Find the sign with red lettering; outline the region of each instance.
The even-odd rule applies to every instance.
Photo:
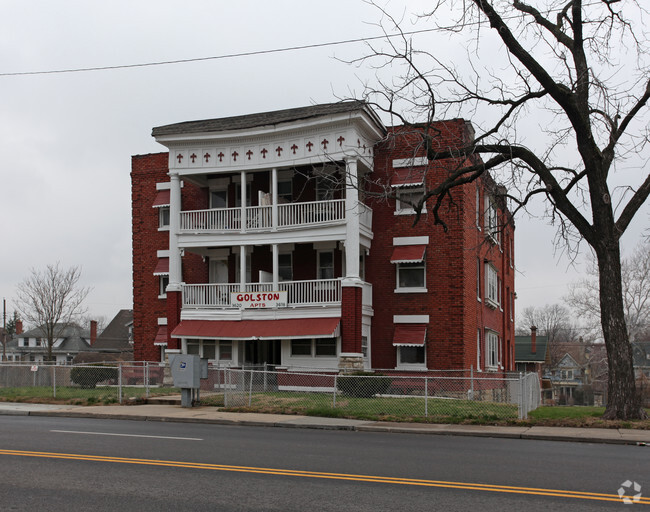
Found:
[[[231,293],[231,305],[243,309],[259,309],[270,308],[287,307],[288,299],[288,291],[269,291],[267,292],[235,292]]]

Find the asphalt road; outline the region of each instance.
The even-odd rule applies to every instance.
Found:
[[[132,421],[14,416],[1,416],[0,421],[0,510],[5,511],[110,511],[205,511],[339,511],[462,511],[611,510],[625,507],[616,493],[626,480],[637,482],[646,496],[650,496],[650,448],[644,447],[540,441],[355,432]]]

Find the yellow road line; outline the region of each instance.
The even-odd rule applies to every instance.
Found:
[[[189,469],[199,469],[262,474],[365,482],[447,488],[454,489],[488,491],[506,493],[571,498],[604,501],[622,502],[621,498],[616,494],[606,494],[589,492],[497,485],[432,480],[334,473],[241,466],[213,464],[192,462],[128,458],[107,456],[42,452],[0,449],[0,455],[76,460],[170,467],[175,467]],[[636,504],[643,504],[650,505],[650,498],[641,497]]]

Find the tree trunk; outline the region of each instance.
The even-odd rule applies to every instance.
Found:
[[[599,272],[601,322],[608,358],[608,384],[607,405],[603,419],[641,419],[647,417],[641,403],[641,398],[636,389],[633,362],[632,348],[628,336],[625,320],[621,281],[620,247],[617,241],[608,243],[604,243],[596,249]]]

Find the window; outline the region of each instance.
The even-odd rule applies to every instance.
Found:
[[[219,360],[224,360],[228,361],[232,360],[232,341],[221,340],[219,343]]]
[[[336,338],[324,338],[320,339],[315,339],[315,356],[336,356]]]
[[[216,359],[216,342],[213,340],[202,340],[202,352],[201,357],[206,359],[210,359],[212,360]]]
[[[192,339],[194,340],[187,340],[187,354],[196,355],[200,355],[200,341],[198,340]]]
[[[293,281],[292,262],[292,253],[287,253],[285,254],[278,254],[278,265],[279,281]]]
[[[318,279],[334,279],[334,255],[333,251],[319,251],[318,254]]]
[[[485,267],[486,289],[486,296],[485,296],[487,304],[495,308],[499,306],[499,301],[500,295],[498,287],[499,281],[498,274],[496,269],[491,263],[486,263]]]
[[[498,212],[497,205],[493,197],[486,195],[485,198],[485,224],[486,234],[493,242],[498,243],[499,241],[499,237]]]
[[[480,303],[481,300],[481,292],[480,288],[481,274],[480,269],[481,271],[481,263],[480,258],[477,258],[477,262],[476,273],[477,271],[476,286],[477,298]]]
[[[399,187],[396,192],[396,214],[414,214],[415,212],[414,205],[418,203],[424,193],[424,189],[421,187],[416,187],[412,188],[408,187]],[[422,213],[426,213],[426,202],[422,208]]]
[[[213,209],[226,208],[228,207],[227,196],[227,189],[221,190],[212,190],[210,193],[210,207]]]
[[[162,275],[160,276],[159,277],[159,298],[165,298],[166,296],[166,289],[169,283],[169,276],[167,275]]]
[[[159,228],[162,229],[169,228],[170,222],[170,211],[169,207],[160,207],[159,209],[158,207],[159,219]]]
[[[397,290],[413,289],[416,290],[426,291],[426,283],[425,260],[420,262],[406,263],[397,263]]]
[[[425,365],[425,350],[424,346],[402,346],[398,348],[398,365]]]
[[[291,356],[308,357],[335,357],[337,354],[337,342],[336,338],[320,338],[318,339],[297,339],[291,340]]]
[[[366,358],[368,357],[368,337],[366,336],[362,336],[362,340],[361,347],[363,357]]]
[[[293,197],[292,190],[292,182],[291,178],[286,179],[278,180],[277,187],[278,202],[283,203],[288,203],[292,202]]]
[[[499,349],[499,337],[497,333],[488,329],[486,332],[486,367],[491,370],[494,370],[498,368],[500,362],[499,357],[500,350]]]
[[[333,174],[325,173],[316,175],[316,200],[319,201],[332,200],[334,197],[334,193],[337,187],[337,181]]]
[[[295,339],[291,341],[291,356],[311,356],[311,352],[312,340],[308,339]]]

